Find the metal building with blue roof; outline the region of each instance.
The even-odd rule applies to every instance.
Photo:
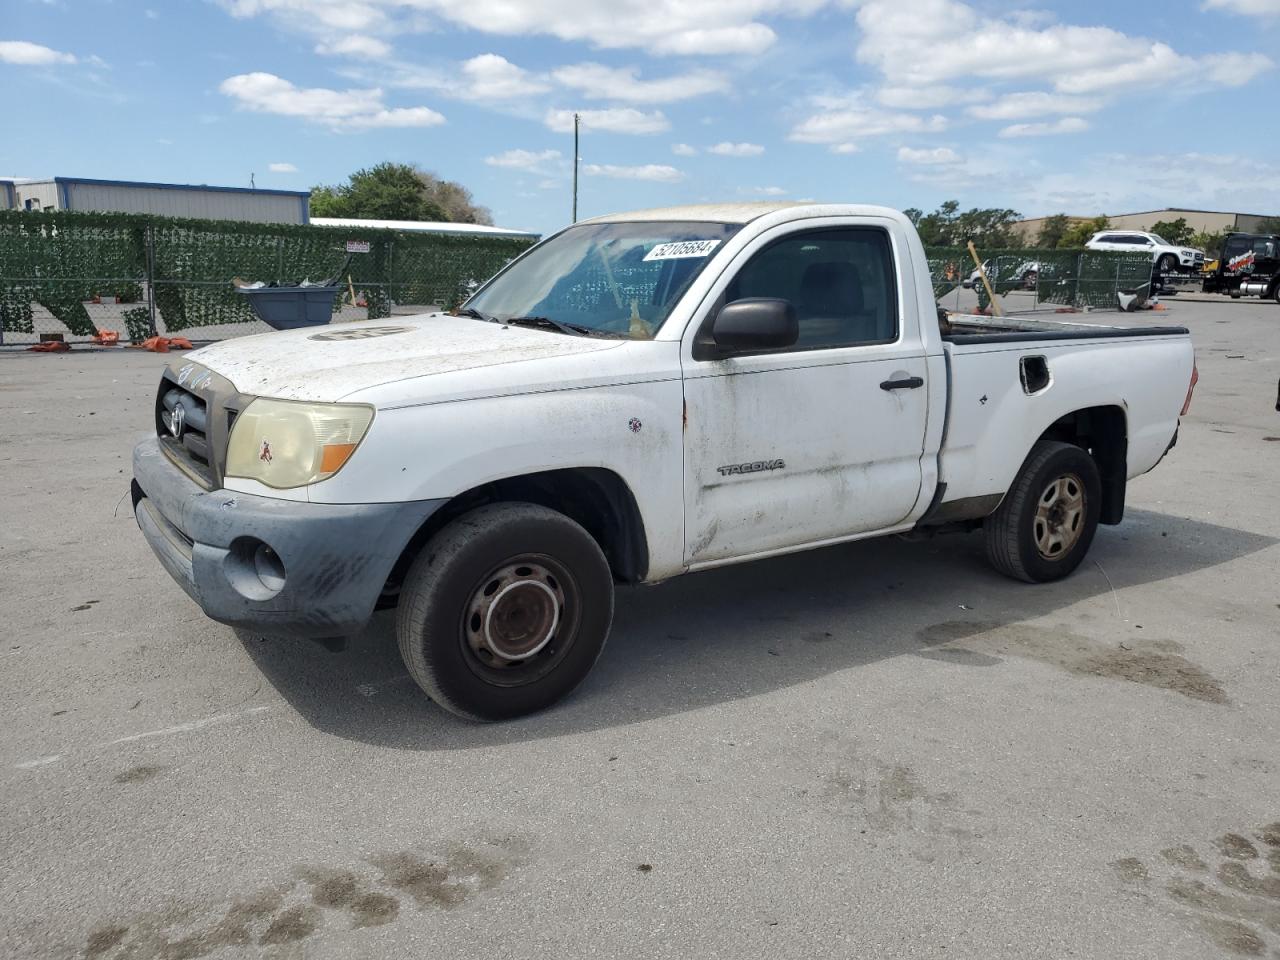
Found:
[[[41,180],[12,181],[12,207],[28,210],[57,210],[119,212],[206,219],[301,224],[309,223],[309,191],[302,191],[59,177]]]

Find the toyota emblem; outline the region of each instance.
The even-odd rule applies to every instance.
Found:
[[[169,419],[169,429],[175,440],[181,440],[185,425],[185,409],[182,403],[180,402],[175,405]]]

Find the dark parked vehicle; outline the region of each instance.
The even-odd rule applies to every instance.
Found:
[[[1275,299],[1280,303],[1280,235],[1233,233],[1225,239],[1222,252],[1214,268],[1203,280],[1203,291],[1207,293],[1224,293],[1236,298],[1251,296]]]

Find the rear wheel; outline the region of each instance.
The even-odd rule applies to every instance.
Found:
[[[1028,457],[1007,496],[984,525],[987,557],[995,568],[1006,575],[1029,582],[1046,582],[1069,575],[1084,558],[1095,534],[1101,505],[1101,485],[1097,464],[1087,451],[1068,443],[1046,441],[1036,446]]]
[[[397,615],[396,630],[401,652],[412,677],[434,701],[457,715],[476,720],[501,720],[537,711],[564,697],[583,680],[602,651],[613,616],[613,585],[610,570],[597,542],[578,524],[556,511],[528,503],[503,503],[481,507],[454,520],[427,543],[407,574]]]

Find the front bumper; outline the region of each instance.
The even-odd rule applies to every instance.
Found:
[[[210,618],[230,625],[267,633],[317,637],[351,635],[365,626],[397,559],[423,522],[447,501],[433,500],[384,504],[323,504],[273,499],[225,490],[205,491],[172,463],[154,438],[136,445],[133,456],[132,496],[137,523],[165,569]],[[283,577],[261,577],[255,561],[260,543],[271,549],[283,570]]]

